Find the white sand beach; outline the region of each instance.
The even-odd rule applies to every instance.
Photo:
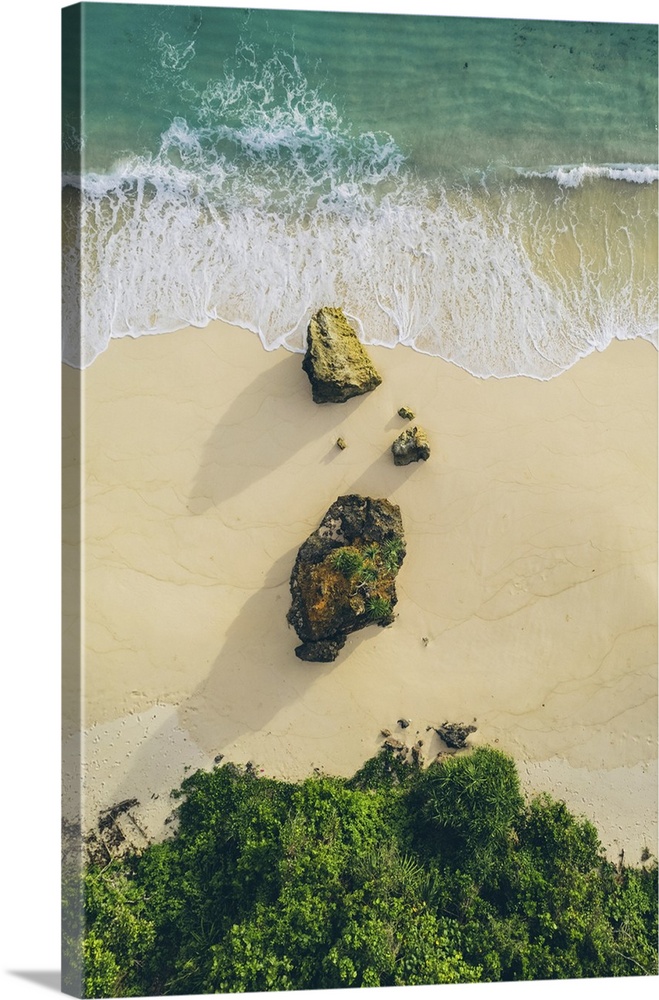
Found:
[[[495,745],[515,758],[527,792],[548,791],[594,822],[611,857],[637,864],[645,847],[657,853],[657,352],[646,342],[615,343],[547,383],[524,378],[480,380],[445,362],[402,348],[368,350],[384,381],[374,392],[342,404],[314,405],[300,355],[264,351],[256,335],[214,321],[206,329],[116,341],[83,373],[65,367],[65,391],[83,382],[83,695],[84,827],[93,826],[100,810],[130,797],[140,800],[132,813],[146,839],[163,837],[172,804],[168,794],[191,768],[210,767],[217,755],[290,780],[321,770],[348,776],[381,746],[380,729],[398,730],[397,719],[410,718],[409,736],[423,739],[427,761],[443,746],[428,726],[461,721],[478,726],[471,743]],[[354,492],[390,499],[401,506],[408,554],[398,576],[397,621],[386,630],[374,626],[353,635],[334,664],[303,663],[293,655],[298,637],[286,623],[290,574],[297,550],[337,496]],[[407,423],[396,414],[400,405],[410,406],[432,443],[430,460],[402,468],[393,466],[390,444]]]

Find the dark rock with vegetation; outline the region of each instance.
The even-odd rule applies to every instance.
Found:
[[[391,750],[398,751],[405,751],[407,748],[403,742],[390,735],[384,740],[383,746]]]
[[[430,446],[426,432],[420,427],[415,426],[402,432],[392,445],[392,451],[395,465],[402,466],[421,460],[426,461],[430,455]]]
[[[606,860],[594,826],[545,794],[526,802],[513,760],[487,746],[421,767],[416,757],[385,746],[350,779],[319,774],[296,784],[258,775],[255,769],[228,764],[186,777],[179,792],[178,828],[171,838],[124,857],[89,865],[84,873],[84,995],[88,997],[161,996],[462,983],[623,977],[622,989],[635,989],[628,977],[657,976],[657,861],[650,858],[643,868]],[[80,943],[64,937],[65,954]]]
[[[405,419],[410,420],[414,420],[415,416],[414,412],[409,408],[405,406],[401,406],[397,412],[399,416]]]
[[[313,400],[317,403],[334,402],[343,402],[355,396],[369,392],[381,384],[382,379],[369,358],[354,329],[348,322],[342,310],[338,308],[324,307],[314,314],[308,326],[307,349],[302,366],[311,383]]]
[[[393,609],[397,602],[395,579],[405,555],[405,543],[399,507],[384,499],[375,499],[354,494],[338,498],[327,511],[319,526],[300,547],[290,580],[292,603],[287,618],[302,642],[295,652],[303,661],[332,662],[345,643],[347,635],[370,624],[385,626],[394,622]]]
[[[303,643],[296,648],[295,652],[300,660],[312,662],[333,662],[345,644],[346,639],[346,635],[340,635],[337,638]]]
[[[466,725],[463,723],[450,723],[446,722],[442,725],[434,729],[447,746],[456,749],[466,748],[468,736],[477,730],[477,727],[473,725]]]

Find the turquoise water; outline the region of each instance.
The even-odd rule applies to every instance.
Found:
[[[325,303],[344,306],[366,343],[403,344],[450,360],[477,375],[552,377],[615,338],[657,338],[657,26],[99,4],[82,4],[83,114],[64,114],[65,209],[72,232],[81,218],[80,251],[72,247],[65,272],[67,310],[75,313],[77,288],[82,287],[82,338],[73,323],[65,333],[64,360],[85,367],[105,348],[110,337],[164,332],[219,317],[257,332],[266,348],[302,349],[309,314]]]

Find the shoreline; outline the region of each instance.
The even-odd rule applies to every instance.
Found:
[[[379,730],[407,716],[430,761],[442,744],[425,726],[476,719],[471,745],[493,744],[515,758],[525,789],[548,790],[594,822],[612,860],[624,849],[628,863],[636,864],[644,845],[656,854],[656,349],[646,341],[616,342],[551,380],[475,378],[448,362],[404,348],[367,348],[384,381],[374,392],[343,404],[314,405],[298,354],[264,350],[256,335],[215,321],[204,328],[113,342],[89,369],[64,371],[64,388],[80,384],[84,406],[85,557],[85,828],[105,809],[124,799],[139,798],[134,816],[149,838],[166,835],[170,792],[191,769],[212,766],[217,755],[241,764],[251,760],[269,775],[298,780],[317,769],[348,776],[379,749]],[[296,638],[285,622],[290,571],[298,548],[337,496],[351,492],[388,497],[401,506],[409,552],[398,578],[398,619],[392,628],[356,632],[334,664],[302,664],[293,654]],[[390,443],[406,424],[396,413],[408,404],[431,438],[430,461],[399,469],[391,463]],[[340,435],[348,442],[344,452],[334,445]]]
[[[566,368],[557,370],[555,374],[544,377],[524,372],[504,375],[490,374],[481,375],[459,364],[459,362],[425,350],[415,344],[406,342],[388,343],[384,341],[368,343],[364,336],[364,325],[358,316],[350,314],[344,310],[346,317],[353,328],[357,331],[359,339],[368,352],[383,350],[389,351],[408,350],[423,357],[456,368],[471,378],[486,382],[499,382],[521,380],[536,382],[550,382],[561,377],[594,353],[602,354],[614,344],[639,342],[646,343],[659,352],[659,345],[655,344],[651,335],[622,338],[615,337],[604,347],[594,347],[586,353],[581,354]],[[106,346],[96,355],[90,363],[82,367],[63,361],[63,367],[82,373],[88,370],[111,349],[114,343],[145,338],[169,336],[184,333],[188,336],[205,331],[209,326],[239,331],[246,336],[256,338],[265,352],[271,354],[291,354],[300,358],[304,358],[305,348],[292,346],[285,339],[272,345],[266,345],[259,330],[248,325],[218,318],[208,319],[202,327],[185,323],[172,329],[154,330],[147,333],[129,334],[110,338]],[[301,321],[297,329],[306,330],[305,322]]]

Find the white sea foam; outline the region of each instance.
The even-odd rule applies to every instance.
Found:
[[[585,164],[573,165],[554,166],[542,171],[517,168],[518,175],[529,178],[545,178],[554,180],[562,187],[579,187],[587,180],[606,179],[641,184],[650,184],[659,181],[659,166],[646,164],[605,164],[597,165]]]
[[[220,318],[258,332],[265,349],[303,350],[305,329],[312,311],[325,304],[340,305],[357,320],[365,342],[393,346],[400,343],[449,360],[477,375],[553,377],[594,349],[602,349],[614,338],[642,337],[656,342],[656,252],[647,252],[656,236],[656,204],[618,209],[609,227],[601,204],[584,199],[584,183],[637,181],[640,191],[657,178],[657,168],[631,165],[555,167],[546,171],[490,172],[476,183],[457,186],[417,179],[393,138],[385,133],[356,132],[343,122],[335,106],[307,85],[294,58],[278,56],[261,63],[247,46],[241,56],[253,72],[214,81],[194,97],[195,119],[174,118],[153,155],[125,157],[108,171],[65,176],[65,185],[78,191],[68,206],[70,230],[79,229],[80,245],[67,248],[64,271],[65,318],[64,357],[68,364],[86,368],[114,337],[160,333]],[[547,177],[558,182],[558,198],[542,190]]]
[[[360,185],[347,181],[319,197],[313,209],[297,214],[230,198],[231,206],[216,203],[202,187],[196,173],[171,165],[164,175],[133,165],[111,178],[93,175],[82,180],[81,340],[73,323],[65,343],[65,361],[84,368],[107,346],[109,338],[168,331],[220,318],[256,331],[266,349],[303,350],[305,329],[311,312],[324,304],[339,304],[360,320],[365,341],[390,346],[400,343],[448,359],[477,375],[553,377],[593,349],[602,349],[614,338],[646,337],[656,343],[656,281],[644,256],[652,220],[634,233],[632,224],[607,231],[598,256],[598,228],[571,205],[569,194],[557,205],[543,206],[533,193],[509,187],[489,195],[468,190],[434,193],[410,186],[369,199]],[[76,254],[71,254],[65,284],[71,297],[68,309],[75,316]]]

